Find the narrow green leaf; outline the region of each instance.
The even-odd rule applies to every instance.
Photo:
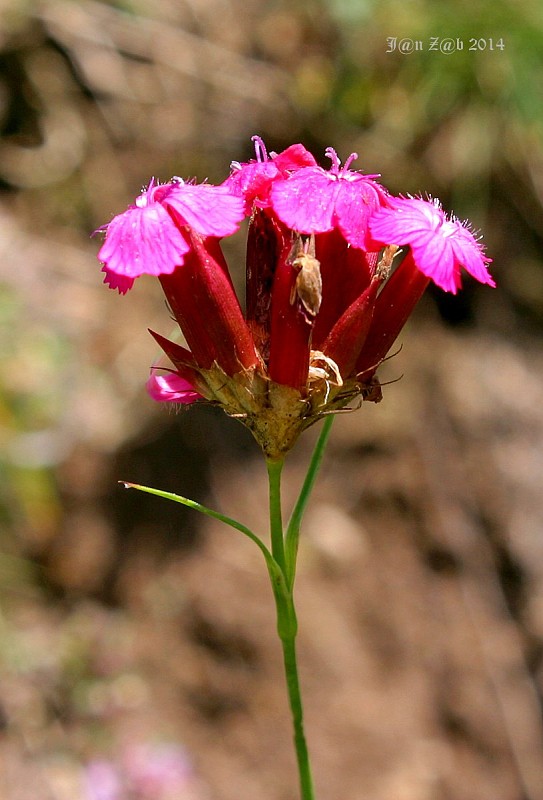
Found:
[[[173,493],[125,481],[119,481],[119,484],[128,489],[134,489],[154,495],[180,504],[198,511],[210,517],[218,520],[242,533],[259,547],[265,559],[274,592],[278,591],[288,594],[284,576],[280,567],[262,540],[246,526],[239,522],[208,507],[190,499]]]
[[[314,449],[306,476],[296,503],[293,510],[287,527],[285,539],[285,556],[287,572],[287,585],[291,591],[295,577],[298,546],[302,519],[319,471],[335,415],[329,415],[324,420],[322,429]]]

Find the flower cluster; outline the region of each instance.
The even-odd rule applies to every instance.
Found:
[[[324,170],[300,143],[269,156],[261,139],[254,136],[256,159],[247,163],[233,162],[230,176],[220,186],[186,183],[177,177],[164,186],[152,182],[131,207],[105,226],[106,237],[99,254],[107,284],[124,294],[142,273],[157,276],[188,347],[152,333],[175,368],[169,370],[153,368],[147,386],[153,399],[187,404],[202,399],[217,403],[247,424],[269,458],[281,457],[302,431],[322,416],[344,407],[354,399],[381,400],[380,386],[375,374],[430,280],[453,294],[460,288],[462,267],[480,282],[494,286],[482,247],[467,226],[453,217],[447,217],[437,201],[391,196],[376,178],[350,168],[357,155],[352,153],[343,166],[333,148],[326,149],[331,167]],[[247,244],[245,313],[239,303],[218,240],[235,232],[246,215],[250,218]]]

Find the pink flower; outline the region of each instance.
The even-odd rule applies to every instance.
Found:
[[[394,198],[371,176],[349,169],[357,154],[352,154],[342,166],[334,149],[325,150],[332,163],[329,170],[322,169],[302,144],[295,144],[278,153],[268,153],[260,137],[253,137],[256,158],[248,163],[233,162],[231,176],[220,186],[185,184],[179,178],[161,187],[152,182],[133,205],[106,225],[106,239],[100,251],[108,284],[124,294],[140,274],[158,275],[170,312],[184,336],[184,346],[150,331],[171,362],[172,370],[153,367],[146,387],[153,400],[189,405],[199,399],[218,405],[248,426],[268,457],[274,460],[288,451],[302,431],[326,413],[334,413],[357,397],[377,403],[382,397],[376,373],[431,279],[446,291],[456,293],[461,284],[462,266],[480,282],[495,286],[486,266],[491,262],[467,225],[445,215],[439,203],[420,199]],[[250,215],[246,253],[246,303],[241,305],[218,239],[236,231],[245,212]],[[394,258],[401,245],[409,245],[402,257]]]
[[[164,372],[153,366],[149,379],[146,384],[146,388],[148,393],[153,400],[160,402],[172,402],[184,404],[191,404],[202,397],[189,382],[176,373],[168,370]]]
[[[164,800],[183,797],[189,794],[193,776],[191,765],[185,751],[180,747],[173,744],[152,745],[146,744],[129,747],[124,754],[123,763],[129,789],[127,797],[136,797],[145,800]]]
[[[220,237],[231,234],[236,231],[244,214],[243,202],[224,186],[196,185],[177,180],[168,184],[156,186],[153,180],[149,186],[126,211],[115,217],[106,227],[106,239],[97,256],[104,263],[105,283],[123,294],[131,288],[135,278],[145,273],[157,276],[172,273],[184,260],[184,256],[191,249],[183,227],[188,226],[204,236]]]
[[[440,287],[455,294],[461,286],[461,267],[465,268],[476,280],[494,287],[495,283],[485,266],[492,260],[485,256],[483,248],[468,228],[454,217],[448,218],[443,211],[438,201],[431,202],[418,198],[399,198],[394,200],[393,207],[379,209],[371,218],[369,222],[370,232],[377,241],[385,244],[409,245],[417,268],[426,276],[430,278]]]
[[[358,156],[353,152],[342,168],[335,150],[329,146],[325,152],[332,161],[332,167],[328,171],[316,166],[310,166],[299,169],[288,177],[273,184],[270,197],[271,206],[279,218],[287,227],[304,234],[323,233],[338,227],[348,244],[368,251],[370,242],[367,234],[367,222],[372,212],[389,203],[388,194],[371,176],[350,170],[349,166]]]
[[[127,800],[131,798],[142,800],[172,800],[176,798],[193,797],[197,786],[187,754],[182,748],[174,744],[151,744],[143,743],[127,747],[117,762],[99,758],[88,763],[83,773],[83,785],[84,797],[88,800]]]
[[[113,763],[104,759],[95,759],[88,764],[83,775],[83,785],[84,795],[87,800],[123,800],[124,795],[122,781],[118,771]]]
[[[251,214],[253,204],[255,200],[260,208],[269,205],[269,190],[276,179],[285,177],[291,172],[306,166],[316,166],[316,162],[312,154],[301,144],[293,144],[279,154],[275,153],[268,154],[263,141],[259,136],[252,136],[255,147],[256,160],[244,163],[232,162],[231,166],[232,172],[223,185],[229,188],[234,194],[244,197],[246,202],[246,213]]]

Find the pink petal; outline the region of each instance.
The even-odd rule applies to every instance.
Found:
[[[163,204],[174,210],[182,222],[204,236],[220,237],[232,234],[239,228],[239,224],[245,215],[245,205],[242,198],[233,194],[226,185],[216,186],[205,184],[196,185],[181,183],[168,185],[168,190],[155,195]]]
[[[164,371],[153,368],[150,376],[146,384],[147,391],[153,400],[160,402],[173,402],[185,404],[190,404],[201,398],[201,395],[195,391],[193,386],[187,381],[174,372]]]
[[[396,239],[401,242],[405,235],[399,235],[396,219],[398,215],[397,212],[390,208],[381,208],[371,216],[368,222],[368,229],[374,241],[382,245],[389,244],[394,244]]]
[[[445,214],[433,204],[416,199],[393,198],[393,207],[380,209],[369,219],[369,228],[373,237],[384,244],[411,244],[412,240],[416,240],[419,234],[423,235],[430,234],[445,221]]]
[[[273,181],[279,174],[278,168],[273,161],[265,162],[250,162],[234,168],[231,174],[223,184],[233,194],[244,198],[246,202],[246,213],[250,214],[254,200],[258,200],[262,206],[266,203],[270,187]]]
[[[470,231],[463,227],[460,222],[457,222],[457,231],[456,236],[451,237],[451,244],[457,260],[475,279],[482,283],[494,287],[497,285],[487,270],[487,264],[491,263],[491,259],[485,256],[481,246]]]
[[[282,173],[299,169],[308,166],[317,166],[317,163],[313,155],[301,144],[297,143],[290,146],[281,152],[273,156],[273,162]]]
[[[318,167],[307,167],[301,169],[285,180],[276,181],[273,185],[271,191],[271,206],[281,221],[290,228],[301,233],[323,233],[332,229],[336,197],[339,189],[339,182],[331,179],[325,171]]]
[[[368,220],[370,216],[387,198],[383,190],[379,191],[375,183],[360,176],[360,180],[340,180],[338,193],[335,205],[335,211],[339,227],[345,238],[352,246],[366,250],[370,249],[371,240],[368,235]]]
[[[417,244],[411,245],[414,261],[418,269],[425,275],[430,278],[441,288],[455,294],[458,287],[458,276],[459,270],[455,270],[455,261],[450,242],[437,235],[430,234],[425,243],[421,245]]]
[[[107,227],[106,238],[98,254],[98,258],[105,264],[108,277],[111,273],[133,279],[143,274],[159,275],[172,273],[177,265],[183,263],[183,255],[189,250],[189,246],[167,211],[158,203],[152,202],[141,207],[135,206],[114,218]],[[112,281],[105,279],[112,286]]]
[[[105,273],[104,282],[109,288],[118,290],[120,294],[125,294],[132,288],[135,279],[123,275],[119,275],[111,271],[105,266],[101,269]]]

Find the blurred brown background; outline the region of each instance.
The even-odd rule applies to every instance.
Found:
[[[272,150],[302,140],[320,159],[329,144],[345,159],[354,150],[365,173],[378,172],[392,192],[431,193],[484,232],[498,289],[470,285],[456,299],[430,291],[402,336],[403,350],[383,368],[383,379],[393,380],[382,403],[339,418],[305,527],[299,581],[301,667],[318,796],[330,800],[539,800],[543,799],[543,507],[542,194],[543,10],[538,2],[456,2],[343,0],[298,2],[254,0],[1,0],[0,5],[0,705],[0,799],[11,800],[295,800],[295,774],[270,593],[259,554],[242,536],[165,502],[116,488],[123,477],[192,496],[265,531],[265,474],[256,446],[241,425],[206,407],[172,415],[146,398],[143,385],[156,352],[146,327],[168,334],[170,322],[157,284],[143,278],[125,299],[103,287],[91,232],[125,208],[151,176],[224,180],[231,160],[251,157],[250,135],[258,132]],[[151,785],[136,774],[144,762],[156,766],[165,743],[186,776]],[[315,434],[311,431],[288,459],[285,503],[293,502]],[[243,282],[243,241],[227,249],[236,283]],[[422,43],[410,53],[389,52],[388,36]],[[463,42],[463,48],[447,54],[432,49],[432,37]]]

